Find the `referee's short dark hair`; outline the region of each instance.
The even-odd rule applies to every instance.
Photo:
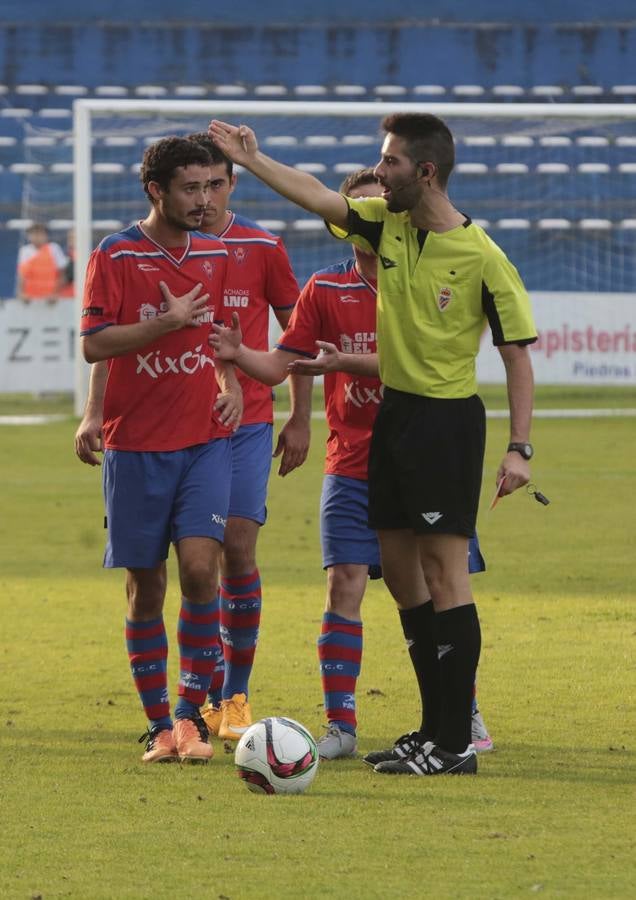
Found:
[[[343,181],[339,188],[340,193],[346,196],[353,190],[368,184],[376,184],[378,180],[375,175],[373,168],[363,168],[349,174]]]
[[[443,121],[432,114],[404,113],[395,113],[385,117],[382,123],[383,130],[388,134],[393,134],[403,139],[407,144],[409,154],[414,162],[421,164],[430,161],[436,164],[438,181],[441,187],[445,187],[454,166],[455,160],[454,140],[451,131]]]
[[[140,179],[146,194],[150,196],[148,188],[150,182],[157,182],[165,192],[168,188],[177,168],[192,165],[209,167],[212,163],[210,155],[205,148],[183,137],[170,136],[161,139],[148,146],[144,154],[140,171]]]

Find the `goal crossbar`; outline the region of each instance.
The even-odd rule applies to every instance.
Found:
[[[553,118],[568,119],[636,119],[636,104],[500,103],[362,102],[337,101],[216,100],[108,99],[77,99],[73,105],[73,148],[74,156],[73,179],[73,215],[76,237],[76,322],[80,321],[85,271],[92,248],[92,190],[91,175],[92,153],[92,117],[113,114],[133,114],[144,117],[160,114],[168,118],[172,116],[231,117],[233,121],[250,121],[250,117],[285,115],[300,117],[341,116],[377,118],[379,122],[385,115],[398,112],[431,113],[446,118],[549,120]],[[88,370],[81,360],[78,342],[75,384],[75,411],[79,416],[83,410]]]

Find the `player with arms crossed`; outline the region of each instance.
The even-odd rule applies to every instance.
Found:
[[[219,419],[223,426],[232,425],[232,477],[229,509],[221,558],[221,576],[219,596],[220,634],[215,646],[215,664],[203,716],[211,734],[236,742],[251,723],[248,687],[257,641],[262,603],[261,582],[256,560],[256,546],[259,529],[266,521],[266,495],[272,455],[273,410],[271,389],[239,372],[238,381],[230,365],[224,372],[226,390],[219,398]],[[286,326],[300,291],[281,239],[227,208],[237,180],[232,164],[203,132],[187,138],[207,150],[212,160],[210,189],[200,231],[218,236],[229,250],[223,300],[223,312],[216,310],[219,318],[239,308],[246,344],[259,350],[268,350],[269,312],[271,307],[282,329]],[[304,462],[309,447],[311,387],[304,378],[291,378],[290,383],[291,414],[279,435],[274,456],[282,455],[279,472],[283,477]],[[92,464],[99,463],[94,451],[100,447],[105,367],[93,366],[86,412],[75,438],[79,457]],[[236,394],[242,397],[242,416],[236,413]]]
[[[405,755],[399,746],[366,757],[378,773],[427,775],[476,773],[478,764],[471,740],[472,691],[481,647],[480,626],[466,565],[468,543],[475,530],[485,446],[485,411],[476,391],[475,362],[484,325],[488,323],[506,369],[510,414],[510,441],[496,475],[501,494],[509,494],[529,481],[530,433],[533,391],[532,370],[527,345],[537,339],[528,297],[517,271],[485,232],[451,204],[446,186],[454,164],[454,142],[449,128],[434,115],[405,113],[389,116],[382,122],[386,135],[375,174],[383,187],[382,198],[350,199],[327,188],[311,175],[278,163],[259,151],[253,130],[213,121],[208,133],[224,152],[284,196],[329,222],[336,235],[378,255],[377,332],[380,376],[386,390],[374,428],[369,464],[369,525],[378,530],[384,580],[400,608],[413,607],[413,599],[429,592],[433,602],[420,605],[412,632],[426,696],[426,730]]]
[[[376,279],[377,257],[354,246],[354,258],[315,273],[305,286],[286,330],[271,353],[258,353],[241,345],[237,324],[231,329],[217,327],[210,340],[220,357],[244,367],[253,376],[274,384],[283,380],[290,371],[308,375],[324,374],[325,404],[329,434],[320,512],[323,565],[327,572],[327,596],[318,648],[328,732],[317,742],[321,758],[333,759],[356,754],[356,684],[361,664],[363,637],[361,606],[368,577],[381,578],[380,555],[376,534],[367,526],[368,512],[367,475],[369,441],[383,391],[377,372],[376,329]],[[347,176],[340,189],[347,197],[380,196],[381,190],[372,169],[364,169]],[[469,570],[482,572],[484,565],[476,538],[470,542]],[[400,609],[402,626],[409,645],[412,610]],[[403,736],[400,746],[419,737],[419,731]],[[481,749],[493,748],[487,733],[481,741]],[[429,595],[415,598],[418,604],[430,601]],[[324,351],[316,360],[316,345]]]
[[[126,636],[131,672],[149,723],[143,762],[207,762],[212,755],[207,729],[199,713],[210,683],[218,621],[215,606],[218,565],[229,500],[232,449],[226,436],[212,439],[220,430],[215,422],[216,368],[206,343],[213,318],[222,305],[228,250],[219,240],[197,233],[209,198],[212,160],[205,149],[181,138],[169,137],[147,147],[141,167],[141,180],[152,207],[146,219],[104,239],[91,256],[87,271],[81,329],[83,351],[87,362],[109,361],[103,411],[104,470],[103,480],[108,532],[104,566],[126,568],[127,603]],[[166,674],[168,645],[163,616],[166,582],[166,560],[171,542],[175,543],[182,596],[178,630],[180,658],[179,698],[171,718]]]

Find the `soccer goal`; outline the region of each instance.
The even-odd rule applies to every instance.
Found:
[[[636,130],[636,104],[386,103],[253,101],[76,100],[74,104],[73,158],[49,170],[48,192],[51,197],[51,179],[60,178],[60,196],[72,176],[73,209],[66,211],[76,228],[77,302],[81,303],[81,283],[89,253],[102,236],[146,215],[147,204],[137,176],[145,147],[159,137],[205,130],[212,116],[254,127],[262,150],[278,160],[311,173],[336,190],[348,172],[377,163],[382,137],[380,119],[392,112],[429,112],[446,119],[456,138],[456,167],[448,189],[455,206],[486,228],[519,269],[533,297],[544,295],[546,308],[555,308],[555,294],[570,304],[563,324],[557,313],[543,343],[545,358],[592,340],[603,345],[590,347],[590,371],[599,359],[611,360],[617,371],[597,383],[634,383],[634,307],[636,303]],[[322,223],[271,191],[249,173],[240,171],[233,209],[284,236],[300,284],[314,271],[347,255],[346,248],[329,238]],[[597,332],[571,337],[577,321],[571,305],[610,296],[623,298],[622,304],[606,304],[597,315],[598,322],[606,321],[608,336],[599,338]],[[86,368],[77,356],[76,411],[82,410],[86,387]],[[561,377],[567,383],[586,381],[585,371],[567,373],[568,359]],[[54,209],[59,216],[65,209],[58,204]],[[33,187],[30,202],[38,202]],[[540,367],[538,381],[546,380]]]

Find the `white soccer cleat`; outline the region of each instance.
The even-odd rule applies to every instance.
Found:
[[[347,757],[352,757],[356,755],[357,746],[356,737],[352,734],[343,730],[337,725],[332,723],[327,728],[327,733],[317,741],[317,746],[320,758],[329,760]]]

